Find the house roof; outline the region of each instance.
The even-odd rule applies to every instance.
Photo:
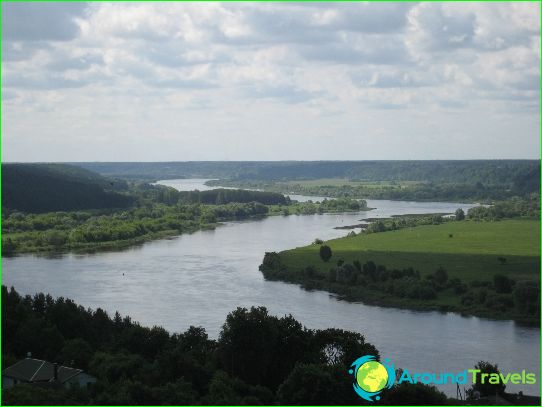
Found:
[[[2,371],[2,376],[6,376],[15,379],[27,382],[48,382],[54,380],[54,364],[50,362],[42,360],[30,358],[26,358],[7,368]],[[77,375],[83,370],[60,366],[58,368],[58,380],[62,383]]]

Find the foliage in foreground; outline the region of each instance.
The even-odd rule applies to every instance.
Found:
[[[18,385],[2,392],[4,403],[14,405],[31,404],[178,404],[363,404],[354,392],[347,370],[352,361],[364,353],[378,356],[378,350],[364,340],[361,334],[338,329],[308,330],[291,316],[277,317],[269,315],[265,307],[239,308],[228,315],[218,339],[209,339],[203,328],[191,327],[183,333],[171,334],[159,327],[146,328],[117,313],[111,318],[105,311],[85,309],[70,300],[42,294],[24,297],[2,285],[2,339],[3,361],[8,365],[23,357],[30,351],[34,357],[77,366],[98,377],[97,383],[89,389],[49,389],[26,385]],[[417,386],[408,390],[407,403],[438,404],[448,401],[443,394],[427,386]],[[392,404],[401,403],[405,389],[400,386],[386,394]]]

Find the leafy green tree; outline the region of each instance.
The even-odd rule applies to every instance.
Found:
[[[362,270],[362,266],[359,260],[354,260],[353,263],[354,266],[358,272],[361,272]]]
[[[476,374],[476,381],[467,392],[469,397],[472,398],[477,391],[482,397],[496,395],[494,394],[502,395],[505,391],[506,385],[500,382],[500,380],[498,384],[493,384],[489,382],[488,375],[485,379],[483,384],[480,376],[483,374],[500,374],[500,371],[498,370],[498,366],[485,361],[480,361],[475,365],[474,369],[478,371]]]
[[[19,384],[11,388],[2,390],[2,405],[43,405],[47,406],[58,405],[74,405],[89,404],[88,395],[84,392],[73,389],[68,390],[62,389],[45,388],[33,385],[25,384]]]
[[[17,244],[9,237],[2,239],[2,255],[7,256],[8,256],[14,253],[17,248]]]
[[[442,287],[447,283],[448,279],[448,275],[446,270],[441,266],[435,271],[434,275],[434,279],[435,283]]]
[[[500,294],[507,294],[512,292],[513,285],[515,284],[515,281],[511,279],[506,276],[499,274],[497,274],[493,276],[495,291]]]
[[[297,361],[314,359],[316,352],[311,352],[310,333],[304,329],[301,324],[290,316],[279,318],[269,315],[267,309],[263,307],[253,307],[249,310],[240,307],[228,315],[219,337],[217,349],[221,364],[230,375],[236,376],[250,384],[259,385],[264,385],[273,389],[281,383]]]
[[[539,315],[540,309],[540,284],[536,281],[524,281],[517,284],[514,290],[514,297],[515,303],[518,309],[522,314],[531,315]]]
[[[321,258],[324,262],[328,262],[332,256],[332,251],[330,247],[326,245],[322,245],[321,247],[320,245],[319,253]]]
[[[352,389],[351,380],[347,375],[345,366],[332,366],[321,364],[298,364],[295,367],[278,389],[278,398],[279,404],[286,405],[331,405],[360,404],[360,400]]]
[[[209,385],[208,394],[203,398],[204,404],[219,405],[267,405],[274,404],[274,393],[264,386],[252,386],[235,377],[231,377],[222,371],[217,371],[213,377]]]
[[[87,370],[94,351],[88,342],[81,338],[76,338],[65,341],[64,345],[59,354],[59,359],[62,364],[66,366],[71,366],[85,370]]]
[[[330,328],[316,331],[314,335],[314,342],[319,352],[319,362],[332,365],[339,364],[343,366],[348,366],[357,358],[361,355],[369,354],[379,358],[379,351],[371,344],[366,342],[363,334],[343,330],[336,328]]]
[[[464,220],[465,218],[465,214],[462,208],[458,208],[455,212],[455,220],[460,221]]]

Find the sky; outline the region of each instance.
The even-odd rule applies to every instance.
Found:
[[[538,2],[500,3],[267,3],[159,3],[155,2],[117,3],[2,3],[2,161],[165,161],[212,160],[322,160],[540,158],[540,6]]]

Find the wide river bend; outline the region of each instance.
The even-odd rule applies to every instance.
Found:
[[[355,224],[365,217],[384,217],[396,214],[453,212],[460,206],[466,211],[471,205],[454,203],[383,201],[368,200],[368,206],[376,209],[368,212],[298,216],[276,216],[263,219],[228,223],[213,230],[154,241],[120,251],[89,254],[66,254],[51,256],[24,255],[2,259],[2,283],[26,294],[41,292],[70,298],[86,307],[100,307],[111,313],[118,311],[147,326],[159,325],[174,332],[184,331],[191,325],[203,326],[212,337],[217,337],[227,314],[237,307],[264,306],[275,315],[291,314],[309,328],[335,327],[360,332],[397,366],[406,368],[411,372],[458,372],[471,367],[480,360],[497,363],[502,372],[527,370],[536,373],[539,381],[539,360],[540,329],[520,326],[512,321],[498,321],[438,312],[421,312],[380,307],[342,301],[325,292],[304,290],[293,284],[265,281],[258,269],[265,252],[283,250],[308,244],[316,238],[329,239],[346,235],[349,230],[337,230],[333,227]],[[205,189],[204,180],[170,180],[159,182],[181,190]],[[539,395],[538,385],[509,385],[507,390]],[[442,385],[438,387],[450,395],[455,395],[455,387]],[[292,199],[305,200],[319,198],[292,196]]]

